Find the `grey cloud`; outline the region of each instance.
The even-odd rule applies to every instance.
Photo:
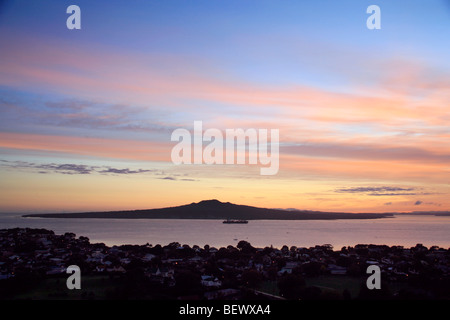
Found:
[[[358,187],[346,188],[342,188],[335,190],[335,192],[342,193],[365,193],[373,196],[388,195],[408,195],[415,194],[410,192],[415,190],[415,188],[392,187],[388,186],[383,186],[381,187]]]
[[[424,202],[419,200],[415,202],[414,205],[420,205]]]
[[[430,202],[426,202],[423,204],[427,205],[431,205],[440,207],[442,205],[440,203]]]
[[[423,192],[421,188],[405,187],[401,187],[384,186],[380,187],[360,187],[340,188],[335,190],[335,192],[340,193],[348,193],[355,194],[360,193],[365,194],[371,196],[396,196],[403,195],[401,196],[410,195],[408,196],[417,195],[427,195],[438,194],[431,192]]]
[[[370,193],[366,195],[373,196],[391,196],[408,195],[424,195],[424,193]]]
[[[131,170],[127,168],[123,169],[111,168],[110,168],[103,170],[99,171],[99,173],[104,173],[123,174],[131,174],[142,173],[151,172],[154,170],[146,170],[142,169],[136,170]]]
[[[154,170],[143,169],[133,170],[126,168],[115,168],[104,166],[92,166],[80,164],[57,164],[53,163],[47,164],[38,164],[29,162],[19,161],[13,161],[1,160],[0,166],[16,170],[30,170],[35,171],[41,174],[53,173],[68,174],[92,174],[96,173],[105,174],[138,174],[145,173],[154,172]]]
[[[42,165],[34,165],[33,167],[37,169],[42,169],[56,172],[64,174],[90,174],[95,171],[95,167],[85,165],[69,164],[46,164]]]
[[[179,179],[173,176],[167,176],[163,177],[157,178],[162,180],[179,181],[190,181],[188,182],[195,181],[199,181],[191,178],[185,178]]]
[[[173,181],[178,180],[174,177],[168,176],[162,178],[158,178],[158,179],[167,180],[172,180]]]
[[[386,186],[382,186],[384,187],[361,187],[347,188],[343,188],[336,190],[339,192],[348,192],[352,193],[369,192],[376,192],[397,191],[411,191],[415,190],[412,188],[392,187]]]

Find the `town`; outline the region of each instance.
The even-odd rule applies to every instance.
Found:
[[[108,246],[102,243],[90,243],[89,238],[71,233],[56,235],[52,230],[23,228],[0,229],[0,299],[100,299],[199,300],[301,300],[414,299],[450,299],[450,250],[433,246],[429,248],[419,244],[413,247],[361,244],[336,249],[326,244],[308,248],[292,246],[256,248],[243,239],[233,246],[217,248],[206,245],[202,247],[195,245],[191,246],[175,242],[165,245],[157,244]],[[66,286],[66,268],[71,265],[77,265],[81,271],[81,290],[69,290]],[[381,290],[369,290],[366,285],[367,269],[371,265],[377,265],[381,270]]]

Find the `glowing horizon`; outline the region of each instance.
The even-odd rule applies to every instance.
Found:
[[[331,211],[366,212],[448,211],[450,207],[450,125],[450,45],[447,38],[450,33],[450,8],[442,1],[376,1],[383,13],[382,30],[368,30],[365,26],[367,1],[311,3],[291,1],[282,4],[268,0],[253,2],[234,1],[218,2],[151,1],[133,7],[116,0],[104,4],[81,0],[82,30],[68,30],[65,25],[67,1],[5,2],[0,11],[0,212],[64,212],[145,209],[179,205],[210,199],[262,207]],[[191,128],[198,119],[208,128],[280,129],[279,173],[272,177],[261,177],[258,165],[174,165],[169,157],[174,143],[169,138],[176,128]]]

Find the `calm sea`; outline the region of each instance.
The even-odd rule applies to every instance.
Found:
[[[256,247],[272,246],[280,248],[284,245],[302,247],[308,247],[324,244],[331,244],[337,249],[346,246],[353,246],[357,244],[373,244],[402,245],[406,247],[410,247],[420,243],[428,247],[434,245],[445,248],[450,248],[450,217],[420,216],[396,216],[392,218],[369,220],[329,220],[287,221],[259,220],[251,221],[247,224],[223,224],[221,220],[163,220],[141,219],[134,220],[116,219],[64,219],[42,218],[24,218],[17,215],[4,215],[0,216],[0,228],[26,227],[51,229],[57,233],[72,232],[79,236],[87,236],[91,242],[102,242],[107,245],[134,244],[145,244],[145,243],[166,245],[172,242],[183,244],[203,246],[207,244],[218,248],[224,246],[235,245],[241,240],[246,240]]]

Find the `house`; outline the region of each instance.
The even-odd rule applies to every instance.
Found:
[[[278,275],[283,275],[284,273],[291,274],[293,270],[294,269],[299,266],[300,263],[297,261],[288,261],[284,267],[283,266],[279,272],[278,270]]]
[[[142,259],[144,261],[149,262],[157,256],[149,253],[145,255]]]
[[[204,297],[208,300],[214,300],[218,299],[229,300],[237,300],[241,294],[241,291],[237,289],[227,288],[229,289],[224,289],[213,291],[209,291],[204,293]]]
[[[331,273],[329,274],[336,275],[345,275],[347,272],[347,268],[342,266],[340,266],[333,264],[329,264],[327,268],[327,270]]]
[[[219,287],[222,285],[221,281],[216,278],[215,278],[212,276],[207,275],[203,275],[201,278],[201,284],[206,287]]]
[[[190,262],[192,262],[196,263],[200,262],[204,260],[203,258],[197,255],[189,259]]]
[[[126,270],[121,266],[116,266],[112,267],[106,269],[107,272],[120,273],[126,273]]]
[[[66,273],[66,268],[61,266],[51,266],[49,270],[45,273],[48,275],[52,275]]]
[[[166,267],[156,267],[152,268],[151,268],[146,272],[147,276],[154,277],[173,278],[174,272],[174,270]]]
[[[106,271],[106,267],[103,265],[99,265],[97,266],[96,266],[95,270],[96,272],[100,272],[101,273]]]
[[[50,247],[48,246],[52,245],[52,241],[47,239],[47,237],[41,237],[43,238],[39,238],[38,241],[39,242],[40,242],[42,246],[46,247]]]

